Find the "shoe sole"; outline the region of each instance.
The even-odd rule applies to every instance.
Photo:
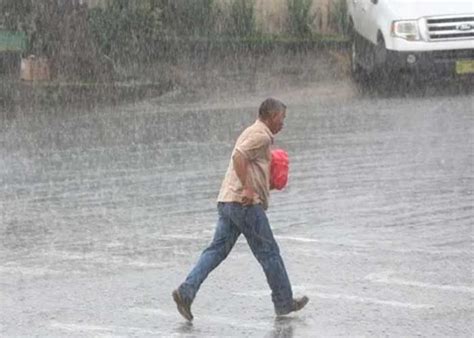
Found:
[[[301,307],[297,308],[299,309],[294,309],[288,312],[284,313],[276,313],[277,317],[280,317],[285,316],[294,312],[300,311],[301,310],[308,304],[309,300],[309,298],[305,296],[303,299],[303,302],[301,303]]]
[[[303,309],[308,303],[309,302],[309,298],[305,296],[304,295],[303,301],[300,308],[293,311],[299,311]]]
[[[178,292],[176,290],[172,292],[172,296],[177,306],[178,311],[186,320],[191,321],[193,320],[193,316],[186,311],[183,304],[184,302]]]

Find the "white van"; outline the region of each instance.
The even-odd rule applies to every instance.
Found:
[[[469,77],[474,74],[474,0],[347,0],[352,45],[351,52],[351,61],[353,78],[357,81],[364,79],[373,79],[380,80],[403,72],[407,72],[425,78],[444,76]]]

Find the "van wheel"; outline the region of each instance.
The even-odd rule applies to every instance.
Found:
[[[360,43],[359,38],[358,38],[356,33],[352,31],[351,38],[351,74],[354,81],[358,83],[364,81],[364,75],[365,72],[361,65],[359,64],[358,60],[360,60],[361,56],[360,51],[361,53]]]
[[[389,73],[387,68],[388,66],[386,62],[387,58],[387,51],[383,37],[379,36],[378,42],[373,51],[373,77],[379,84],[383,84],[389,81]]]

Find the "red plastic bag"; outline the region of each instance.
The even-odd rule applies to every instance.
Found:
[[[271,151],[272,157],[270,167],[270,186],[278,190],[282,190],[286,186],[288,181],[289,165],[289,160],[288,153],[281,149],[275,149]]]

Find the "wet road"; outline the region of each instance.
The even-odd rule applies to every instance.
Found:
[[[34,115],[18,112],[15,118],[2,121],[0,140],[0,242],[0,336],[144,336],[203,337],[241,336],[262,337],[365,336],[446,336],[469,337],[473,335],[473,174],[473,95],[456,95],[370,99],[349,91],[340,95],[337,83],[334,88],[316,93],[309,89],[278,94],[289,106],[285,130],[276,138],[276,145],[289,150],[291,163],[289,188],[272,194],[269,216],[296,294],[306,294],[312,300],[302,312],[276,320],[263,273],[242,237],[226,261],[213,272],[202,287],[192,308],[196,318],[192,326],[185,323],[176,311],[169,293],[183,280],[212,235],[216,218],[215,199],[236,137],[255,117],[256,108],[265,95],[224,101],[186,103],[171,99],[85,112],[39,112]]]

